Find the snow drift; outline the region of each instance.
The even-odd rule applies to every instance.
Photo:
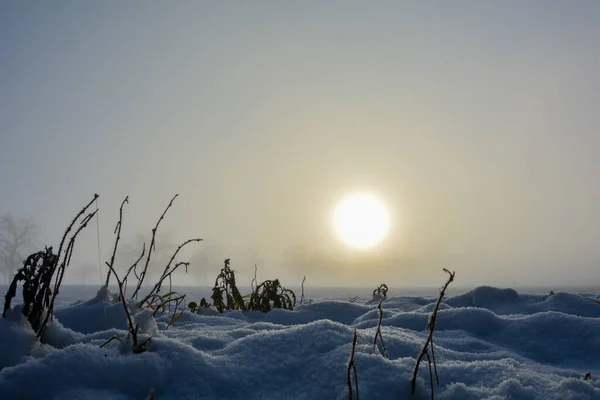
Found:
[[[143,313],[136,316],[144,333],[153,336],[146,353],[135,354],[125,351],[123,343],[116,340],[100,348],[112,336],[127,337],[127,329],[122,305],[110,303],[108,294],[56,310],[56,319],[48,328],[47,345],[34,344],[35,335],[15,306],[8,318],[0,319],[0,399],[91,399],[143,400],[153,389],[158,400],[215,399],[347,399],[346,371],[354,329],[358,328],[358,344],[355,357],[361,399],[410,399],[410,381],[416,357],[427,335],[427,321],[436,299],[423,297],[388,297],[383,303],[384,314],[382,332],[390,358],[386,359],[372,348],[378,318],[377,302],[368,301],[361,304],[331,300],[324,300],[299,306],[294,311],[276,310],[269,312],[228,312],[218,315],[199,315],[185,312],[175,325],[167,328],[169,317],[160,317],[156,322]],[[480,287],[467,293],[446,299],[440,308],[435,335],[436,356],[441,385],[435,387],[437,399],[600,399],[600,305],[574,294],[558,293],[554,296],[522,295],[511,289]],[[430,398],[428,368],[420,368],[415,399]],[[592,380],[581,379],[590,371]]]

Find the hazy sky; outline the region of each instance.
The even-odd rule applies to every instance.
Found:
[[[286,285],[298,285],[305,274],[309,285],[441,285],[446,277],[441,268],[456,269],[456,285],[516,285],[599,284],[600,253],[600,46],[600,1],[478,1],[445,2],[355,1],[276,2],[104,1],[0,2],[0,213],[32,218],[39,224],[40,242],[57,245],[66,226],[84,203],[99,193],[101,261],[109,259],[119,204],[129,194],[123,230],[125,244],[136,245],[140,236],[149,241],[151,229],[175,192],[180,194],[164,223],[158,243],[172,246],[192,236],[206,239],[185,254],[193,259],[191,275],[180,274],[177,282],[211,284],[224,258],[229,256],[243,283],[249,283],[257,262],[260,279],[279,277]],[[390,234],[380,246],[366,253],[346,248],[332,230],[331,213],[344,193],[367,191],[380,197],[392,215]],[[81,235],[68,281],[99,283],[96,224]]]

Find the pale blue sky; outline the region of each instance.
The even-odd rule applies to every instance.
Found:
[[[305,273],[321,284],[341,285],[414,284],[436,285],[443,279],[442,266],[457,270],[457,284],[588,284],[600,266],[600,131],[600,46],[600,3],[595,1],[499,1],[411,2],[389,1],[238,2],[78,1],[28,2],[2,1],[0,11],[0,213],[32,218],[39,224],[42,243],[55,244],[73,215],[96,191],[99,195],[102,260],[107,260],[120,201],[130,195],[123,233],[132,240],[140,233],[147,234],[174,193],[181,193],[164,225],[165,242],[177,243],[191,236],[205,237],[206,258],[233,257],[234,266],[248,278],[256,261],[264,275],[299,283]],[[331,229],[330,212],[342,194],[356,190],[372,191],[385,202],[393,216],[391,234],[378,250],[359,255],[340,244]],[[78,268],[100,278],[84,266],[97,264],[95,225],[83,235],[76,253]],[[199,272],[180,281],[189,283],[211,281],[221,265],[197,265]]]

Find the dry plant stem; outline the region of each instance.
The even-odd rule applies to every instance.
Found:
[[[356,399],[358,400],[359,396],[358,381],[354,358],[357,341],[357,331],[356,328],[354,332],[353,341],[351,355],[347,370],[347,381],[349,392],[349,400],[353,400],[352,382],[351,375],[351,369],[355,370],[354,371],[354,378],[356,389]]]
[[[56,296],[59,294],[59,290],[64,274],[65,269],[69,265],[74,247],[76,237],[87,225],[91,219],[95,216],[98,210],[96,210],[89,214],[80,222],[80,226],[70,238],[66,248],[63,260],[58,267],[58,273],[56,278],[52,295],[45,318],[36,335],[37,339],[41,339],[45,332],[47,324],[50,318],[53,317],[53,309]],[[79,218],[87,212],[87,210],[99,196],[98,194],[94,194],[93,198],[77,215],[73,220],[65,232],[60,244],[56,260],[59,262],[65,241],[69,233]],[[54,264],[53,269],[57,268]]]
[[[377,338],[379,337],[381,341],[382,347],[384,351],[383,355],[384,355],[387,360],[389,357],[382,335],[381,331],[381,327],[383,316],[383,311],[381,307],[381,306],[383,299],[379,301],[378,307],[379,313],[379,317],[377,329],[374,339],[373,344],[374,348],[374,352],[377,351]]]
[[[167,293],[172,293],[172,274],[169,274],[169,292]],[[171,304],[169,301],[169,312],[171,312]],[[187,271],[187,265],[186,267],[186,273]]]
[[[161,277],[147,296],[141,301],[137,304],[142,304],[150,297],[154,294],[159,293],[162,285],[162,282],[174,272],[179,266],[184,265],[186,268],[186,272],[189,265],[189,262],[178,262],[171,270],[171,265],[178,253],[183,247],[192,242],[199,242],[203,240],[200,238],[196,238],[194,239],[189,239],[180,245],[173,254],[161,276]],[[138,289],[140,287],[138,282]]]
[[[306,275],[305,277],[304,275],[301,287],[302,291],[301,295],[301,299],[300,303],[302,306],[304,299],[304,284],[306,279]]]
[[[167,265],[165,269],[165,273],[173,262],[178,253],[183,247],[192,242],[200,242],[204,239],[199,238],[195,238],[193,239],[189,239],[180,245],[178,247],[172,256]]]
[[[177,298],[169,301],[176,301],[175,309],[169,322],[166,328],[164,329],[167,329],[180,317],[183,312],[182,310],[178,316],[177,311],[177,310],[180,304],[184,301],[186,296],[184,295]]]
[[[185,266],[186,270],[189,265],[189,262],[178,262],[171,270],[171,265],[176,256],[181,249],[186,245],[192,242],[199,242],[203,240],[199,238],[194,239],[190,239],[181,244],[176,250],[169,261],[162,274],[161,277],[147,296],[141,301],[137,304],[142,304],[149,298],[154,294],[159,294],[163,281],[168,277],[180,266]]]
[[[167,267],[163,272],[163,274],[155,286],[151,292],[151,294],[158,294],[160,291],[162,287],[162,283],[167,277],[171,277],[172,273],[176,271],[178,267],[183,266],[185,267],[187,274],[187,269],[191,263],[187,262],[179,262],[174,265],[172,269],[168,266]]]
[[[454,280],[455,272],[451,272],[444,268],[444,272],[448,273],[449,277],[447,281],[440,292],[440,294],[436,303],[428,324],[429,335],[422,349],[417,357],[417,360],[413,372],[413,377],[411,382],[412,390],[412,394],[414,395],[416,388],[416,380],[420,363],[422,359],[426,354],[429,360],[429,347],[431,346],[433,353],[433,335],[435,327],[437,315],[441,303],[444,297],[448,285]],[[433,362],[437,380],[439,383],[439,378],[437,375],[437,368],[435,364],[435,358]],[[431,372],[431,366],[430,368],[430,374]]]
[[[255,263],[254,277],[251,283],[251,290],[253,294],[256,290],[257,286],[257,266]]]
[[[428,360],[429,371],[430,377],[431,395],[432,400],[434,400],[434,388],[432,370],[432,362],[430,357],[428,353],[426,353],[426,356]]]
[[[436,381],[437,385],[439,385],[439,378],[437,370],[437,367],[435,359],[434,345],[433,340],[432,340],[430,344],[431,348],[431,357],[433,361],[433,365],[435,373]]]
[[[61,241],[57,255],[60,258],[65,240],[71,230],[73,226],[76,222],[87,210],[99,196],[98,194],[95,194],[93,199],[81,210],[73,220],[65,232]]]
[[[167,212],[172,205],[174,200],[178,197],[177,193],[172,199],[157,222],[155,226],[152,230],[152,237],[149,249],[144,268],[139,276],[138,283],[134,292],[131,298],[136,297],[143,283],[148,267],[151,257],[152,252],[155,251],[155,241],[156,233],[161,222],[164,218]]]
[[[120,294],[121,301],[125,311],[127,319],[128,324],[129,332],[132,336],[134,351],[138,348],[137,325],[134,325],[128,308],[126,299],[123,292],[123,282],[119,278],[117,274],[112,265],[106,263],[110,270],[114,275],[117,282]]]
[[[166,299],[161,296],[157,294],[155,294],[146,300],[147,304],[150,303],[151,305],[151,299],[156,299],[159,301],[156,306],[152,305],[154,309],[152,315],[153,316],[154,316],[159,312],[161,308],[165,307],[169,304],[173,302],[177,302],[177,305],[185,299],[186,295],[180,295],[179,297],[175,297]]]
[[[96,210],[85,217],[80,223],[79,227],[70,239],[65,251],[65,255],[63,261],[60,266],[59,271],[55,283],[55,294],[58,295],[58,290],[64,276],[65,269],[70,263],[74,248],[76,238],[81,231],[86,227],[89,222],[96,214],[98,210]]]
[[[114,263],[118,246],[119,241],[122,227],[123,215],[123,211],[124,205],[130,203],[127,195],[121,204],[119,212],[119,219],[115,227],[114,232],[117,236],[116,237],[112,254],[110,262],[104,263],[109,266],[105,283],[105,287],[108,287],[109,282],[112,271],[111,270],[112,266],[114,270]],[[122,294],[124,297],[127,287],[128,277],[131,271],[135,269],[135,268],[142,258],[145,253],[145,242],[143,245],[142,253],[140,256],[128,270],[122,281]]]
[[[110,266],[114,266],[114,263],[117,249],[120,238],[122,224],[123,214],[123,208],[126,203],[129,203],[128,197],[127,195],[121,204],[119,214],[119,219],[115,227],[114,233],[117,235],[114,246],[110,262]],[[107,273],[106,281],[104,287],[108,287],[110,279],[111,274],[110,269]],[[124,280],[125,281],[126,277]]]
[[[143,257],[145,253],[145,244],[144,242],[142,252],[138,259],[133,263],[127,271],[127,272],[123,280],[124,288],[124,294],[125,294],[127,287],[127,281],[129,274],[133,271],[136,276],[135,269],[137,265],[141,260]]]

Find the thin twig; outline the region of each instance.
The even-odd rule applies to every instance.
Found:
[[[137,265],[141,260],[143,257],[145,253],[145,243],[143,243],[143,247],[142,252],[138,259],[133,263],[127,271],[127,272],[123,280],[124,286],[124,294],[126,293],[127,285],[127,281],[129,274],[130,274],[132,270],[136,276],[135,269]]]
[[[381,307],[381,305],[383,300],[384,299],[380,300],[378,305],[379,315],[378,324],[376,332],[373,343],[374,348],[374,352],[378,350],[377,347],[377,338],[379,337],[381,341],[382,347],[384,351],[383,355],[384,355],[387,360],[389,357],[381,332],[381,327],[383,316],[383,311]]]
[[[350,358],[347,370],[347,381],[349,392],[349,400],[353,400],[352,382],[351,377],[351,369],[355,370],[354,371],[355,382],[356,390],[356,399],[359,400],[359,395],[358,380],[354,357],[355,353],[355,350],[357,342],[357,331],[355,327],[353,339],[352,349],[351,354],[351,358]]]
[[[174,312],[166,328],[164,329],[167,329],[172,325],[180,318],[183,313],[183,309],[179,314],[177,314],[177,310],[180,304],[185,301],[185,299],[186,295],[184,295],[177,299]],[[185,305],[184,308],[185,310]]]
[[[133,321],[130,314],[126,299],[123,292],[123,282],[119,278],[117,274],[112,265],[105,263],[114,275],[117,282],[120,294],[120,298],[127,318],[128,328],[129,332],[132,336],[134,352],[141,352],[140,349],[147,341],[143,344],[138,347],[138,335],[137,337],[138,329],[138,325],[134,325]]]
[[[302,292],[301,293],[301,299],[300,303],[302,306],[304,299],[304,284],[306,279],[306,275],[305,277],[304,275],[301,287]]]
[[[437,365],[435,360],[435,356],[433,340],[432,340],[430,344],[431,348],[431,352],[433,363],[436,380],[437,385],[439,385],[439,378],[437,370]]]
[[[94,202],[100,196],[97,194],[95,194],[92,200],[85,206],[83,208],[76,216],[68,227],[64,234],[58,249],[57,255],[59,259],[61,255],[64,243],[68,234],[71,230],[76,221],[80,218]]]
[[[152,305],[153,311],[152,316],[155,316],[160,310],[165,308],[167,304],[174,302],[179,302],[184,299],[187,295],[180,295],[179,297],[165,298],[157,294],[153,294],[151,297],[146,300],[146,304]],[[150,299],[157,299],[159,302],[155,304],[152,303],[155,301]],[[176,292],[172,294],[177,294]],[[165,311],[160,311],[163,312]]]
[[[128,197],[127,195],[121,204],[119,212],[119,219],[115,227],[114,232],[117,236],[115,240],[114,246],[110,262],[110,266],[114,266],[115,259],[121,232],[123,215],[123,208],[126,203],[129,203]],[[105,285],[103,286],[108,287],[110,279],[111,274],[110,269],[107,273]]]
[[[434,388],[432,370],[432,362],[428,352],[425,353],[428,360],[428,362],[430,378],[431,394],[432,400],[434,400]]]
[[[159,293],[162,285],[162,282],[174,272],[179,266],[184,265],[187,273],[188,262],[180,262],[175,265],[172,269],[170,269],[171,265],[178,253],[183,247],[192,242],[199,242],[204,239],[198,238],[194,239],[189,239],[180,245],[178,247],[172,256],[165,268],[160,278],[148,295],[141,301],[137,304],[143,304],[151,295]]]
[[[254,268],[254,277],[251,283],[251,292],[253,293],[256,291],[257,287],[257,266],[255,263]]]
[[[152,237],[146,261],[144,268],[139,277],[138,283],[134,292],[131,298],[136,297],[142,285],[146,275],[152,252],[155,251],[155,237],[159,226],[161,222],[164,218],[167,212],[172,205],[174,200],[179,196],[176,194],[171,200],[166,208],[160,217],[155,226],[152,230]]]
[[[69,240],[62,262],[58,265],[66,238],[78,219],[87,212],[87,210],[100,195],[95,194],[93,199],[80,211],[64,233],[55,261],[51,267],[52,271],[49,277],[53,276],[55,271],[58,270],[58,274],[55,279],[54,289],[52,292],[52,298],[49,297],[50,288],[47,288],[46,293],[47,311],[44,319],[36,335],[36,339],[41,339],[44,335],[49,320],[53,317],[54,305],[56,296],[59,294],[59,289],[63,279],[65,270],[70,263],[73,250],[76,238],[81,231],[85,228],[91,219],[95,216],[98,211],[98,208],[93,212],[88,214],[80,223],[81,224]]]
[[[413,372],[413,377],[411,382],[412,390],[412,394],[414,395],[416,388],[416,380],[420,363],[422,359],[425,355],[430,358],[428,350],[430,345],[431,345],[433,353],[433,334],[440,305],[445,295],[445,292],[449,284],[454,280],[455,272],[451,272],[444,268],[444,272],[448,273],[449,277],[441,291],[429,320],[427,328],[429,330],[429,334],[417,358]],[[437,375],[437,369],[434,358],[433,362],[436,373],[436,378],[438,378],[438,385],[439,383],[439,379]],[[433,378],[431,375],[431,382],[433,386]],[[433,395],[433,389],[432,391],[432,397]],[[431,374],[431,367],[430,372]]]

